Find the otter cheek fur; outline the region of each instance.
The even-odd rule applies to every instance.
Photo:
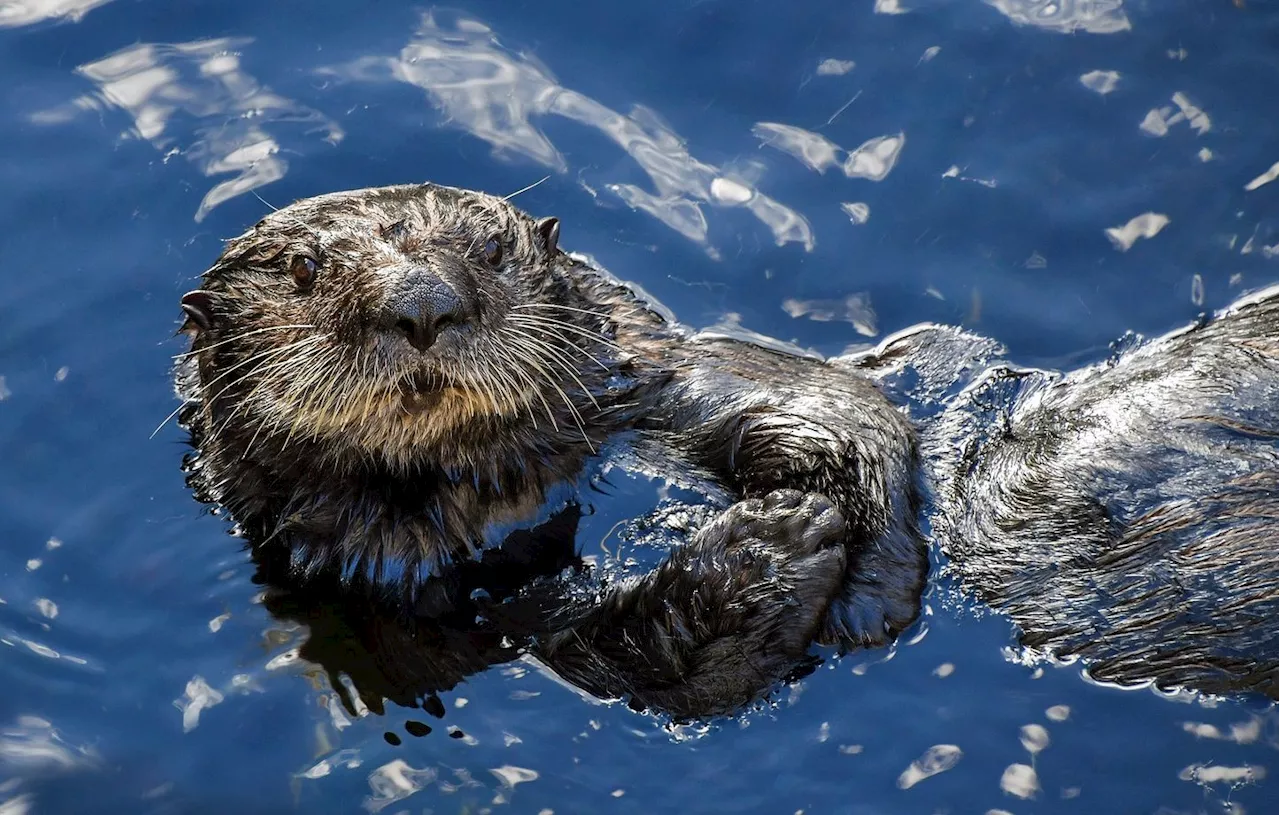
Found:
[[[533,521],[556,489],[572,484],[607,443],[626,444],[635,459],[672,472],[705,474],[738,501],[646,578],[610,586],[597,602],[562,613],[569,636],[547,636],[540,654],[583,683],[678,711],[708,710],[710,688],[737,688],[715,705],[738,706],[793,669],[816,637],[853,646],[886,644],[916,617],[925,570],[925,548],[917,531],[916,454],[913,428],[871,383],[845,369],[732,340],[700,336],[668,320],[618,281],[560,251],[557,220],[535,220],[494,196],[426,184],[323,195],[278,210],[235,239],[182,302],[192,346],[178,369],[184,420],[193,437],[192,481],[202,497],[224,504],[254,544],[287,547],[304,574],[338,568],[385,583],[394,571],[410,608],[419,582],[501,540],[501,530]],[[671,698],[673,684],[696,690]],[[610,643],[625,631],[628,649]]]

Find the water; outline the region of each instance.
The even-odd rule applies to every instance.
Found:
[[[1123,330],[1157,334],[1277,278],[1276,121],[1276,7],[1267,3],[864,0],[854,3],[472,3],[452,12],[392,4],[0,0],[0,475],[0,810],[7,812],[502,812],[1276,812],[1277,714],[1260,700],[1198,701],[1092,686],[1072,667],[1031,668],[1008,659],[1009,626],[932,586],[926,601],[927,635],[896,650],[831,660],[763,710],[681,731],[622,707],[593,704],[521,661],[480,673],[441,697],[443,718],[395,706],[357,718],[344,713],[322,667],[295,657],[307,629],[264,609],[247,555],[187,494],[179,472],[182,435],[171,426],[147,439],[173,405],[167,374],[179,297],[231,237],[273,205],[327,190],[426,179],[508,193],[551,175],[518,199],[531,212],[563,219],[563,243],[646,288],[692,325],[735,324],[830,354],[923,320],[962,323],[1003,340],[1019,363],[1070,367],[1102,359]],[[607,530],[599,518],[579,537],[592,552]],[[610,511],[624,516],[639,492],[623,490]],[[404,730],[410,718],[434,729],[418,739]]]

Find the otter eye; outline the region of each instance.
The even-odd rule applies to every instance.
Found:
[[[295,256],[291,262],[290,271],[296,285],[301,290],[308,290],[313,285],[319,266],[317,261],[309,256],[300,254]]]
[[[503,256],[503,246],[498,236],[494,235],[487,240],[483,248],[484,258],[489,265],[495,267],[501,263]]]

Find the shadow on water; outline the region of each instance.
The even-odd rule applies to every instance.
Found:
[[[478,560],[458,564],[420,586],[416,607],[407,611],[400,591],[349,580],[335,573],[300,579],[286,551],[255,548],[255,583],[264,586],[263,605],[275,618],[308,626],[307,640],[299,647],[299,657],[323,667],[349,715],[358,716],[361,709],[385,714],[385,703],[430,710],[440,704],[437,693],[451,690],[477,672],[521,658],[533,639],[549,633],[548,614],[565,590],[560,580],[566,571],[577,573],[585,570],[574,541],[581,509],[573,504],[537,527],[512,533],[500,547],[486,550]]]

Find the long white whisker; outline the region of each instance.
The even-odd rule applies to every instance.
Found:
[[[601,312],[553,303],[534,302],[517,304],[512,308],[519,310],[539,309],[564,311],[589,315],[603,319],[616,321],[643,312],[642,307],[632,306],[622,311],[613,310]]]
[[[602,335],[571,323],[543,316],[523,314],[512,314],[508,317],[514,322],[518,322],[524,325],[531,325],[535,324],[565,330],[615,350],[623,350],[617,343]]]
[[[473,357],[478,361],[483,372],[483,379],[496,382],[508,409],[517,410],[522,405],[527,406],[527,402],[518,396],[519,390],[514,381],[501,365],[492,365],[492,355],[488,358],[477,355]],[[535,432],[537,428],[536,420],[533,420]]]
[[[536,353],[536,349],[523,345],[518,338],[511,338],[513,347],[523,351],[523,358],[542,375],[543,379],[563,401],[568,409],[574,422],[588,447],[594,455],[596,450],[585,430],[584,424],[579,410],[552,375],[550,370],[542,364]]]
[[[196,349],[174,355],[173,359],[178,360],[197,355],[214,348],[252,336],[271,331],[290,329],[306,329],[315,328],[315,324],[290,324],[286,325],[269,326],[242,333]]]
[[[503,201],[508,201],[513,198],[538,186],[551,178],[549,174],[541,179],[502,198]]]
[[[556,330],[545,324],[526,322],[519,320],[515,320],[524,330],[535,332],[539,335],[553,338],[561,341],[570,348],[577,351],[604,371],[611,370],[608,366],[585,349],[561,334]]]
[[[231,366],[209,382],[202,384],[202,390],[206,392],[210,391],[214,385],[242,367],[267,360],[325,338],[326,335],[312,335],[277,348],[269,348],[264,351],[258,352]],[[210,403],[217,400],[227,389],[244,378],[242,377],[207,399]],[[244,375],[251,373],[255,369],[251,368]]]
[[[228,385],[213,399],[215,400],[232,387],[255,373],[260,375],[282,371],[288,371],[292,368],[297,367],[305,370],[311,356],[310,349],[303,348],[300,354],[253,369],[247,372],[235,382]],[[281,377],[272,377],[262,376],[258,382],[242,397],[238,403],[211,434],[216,435],[224,431],[237,414],[251,404],[253,398],[259,390],[272,381]],[[313,348],[316,343],[305,343]],[[295,347],[303,343],[296,343]]]
[[[572,366],[569,359],[550,344],[528,334],[523,334],[517,342],[531,343],[532,350],[542,350],[570,376],[595,407],[599,411],[599,404]]]
[[[531,375],[522,365],[511,366],[511,373],[522,381],[528,389],[534,393],[543,406],[554,430],[558,432],[559,428],[553,412],[540,389]],[[518,359],[527,363],[530,361],[526,359],[526,352],[519,355]],[[532,417],[532,407],[530,403],[530,413]]]
[[[281,454],[286,450],[298,427],[301,419],[311,408],[317,397],[327,398],[329,394],[324,388],[318,387],[319,383],[328,377],[332,383],[332,374],[341,361],[339,352],[330,346],[328,355],[312,367],[314,374],[306,379],[306,387],[300,387],[300,383],[293,383],[293,391],[310,391],[296,411],[288,433],[281,448]]]
[[[260,352],[233,366],[206,384],[201,384],[201,389],[206,391],[237,369],[254,362],[259,362],[281,353],[297,348],[319,337],[311,336],[279,348]],[[148,438],[154,438],[165,425],[195,400],[185,398],[182,403],[173,411],[154,429]],[[249,371],[226,386],[213,397],[207,400],[211,403],[250,374],[255,369]]]
[[[520,303],[513,306],[514,309],[533,309],[537,308],[548,309],[562,310],[585,314],[606,319],[611,316],[611,312],[603,312],[595,311],[553,303],[534,302],[532,303]]]

